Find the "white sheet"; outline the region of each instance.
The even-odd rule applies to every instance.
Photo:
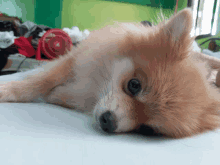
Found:
[[[93,119],[80,113],[57,106],[43,103],[0,103],[0,163],[2,165],[91,165],[167,165],[216,165],[220,165],[220,130],[210,132],[186,139],[174,140],[166,140],[161,138],[157,139],[139,135],[124,134],[118,135],[110,135],[102,133],[96,130]],[[19,74],[11,76],[0,76],[1,80],[17,79],[22,78]]]

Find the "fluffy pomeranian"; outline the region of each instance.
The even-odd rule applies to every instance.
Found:
[[[85,112],[92,112],[98,124],[103,131],[110,133],[126,132],[138,129],[142,125],[149,126],[157,132],[166,136],[176,138],[181,138],[195,135],[210,130],[217,129],[220,125],[220,96],[218,87],[220,84],[220,80],[217,75],[217,80],[210,79],[213,70],[218,70],[220,67],[220,60],[216,58],[210,58],[210,57],[192,50],[192,44],[194,40],[190,35],[193,22],[192,17],[192,13],[190,9],[184,9],[170,18],[167,22],[163,21],[156,26],[146,26],[136,23],[117,23],[92,32],[88,38],[80,43],[78,48],[72,50],[58,59],[54,60],[26,75],[24,79],[20,81],[13,81],[0,84],[0,102],[30,102],[37,98],[41,98],[46,102],[76,109]]]

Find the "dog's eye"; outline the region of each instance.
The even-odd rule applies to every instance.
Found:
[[[131,79],[128,83],[128,84],[127,88],[132,95],[135,96],[141,91],[141,84],[139,80],[137,79]]]

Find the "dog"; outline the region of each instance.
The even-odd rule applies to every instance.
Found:
[[[70,51],[65,55],[48,63],[26,75],[24,79],[19,81],[12,81],[0,84],[0,102],[31,102],[37,98],[41,98],[46,102],[78,110],[82,112],[93,113],[95,119],[102,130],[108,133],[112,133],[127,132],[138,129],[141,125],[146,125],[165,136],[173,138],[183,138],[219,128],[220,124],[220,95],[218,86],[220,85],[218,77],[210,80],[212,73],[220,68],[220,60],[197,52],[193,52],[192,45],[194,38],[190,36],[193,22],[191,9],[184,9],[174,15],[167,21],[163,21],[156,26],[146,26],[136,23],[116,23],[92,32],[88,38],[80,43],[77,48]]]

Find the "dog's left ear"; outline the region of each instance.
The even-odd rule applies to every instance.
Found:
[[[168,22],[165,25],[164,29],[167,34],[168,32],[168,35],[171,35],[172,39],[175,41],[181,40],[183,36],[184,37],[189,37],[193,24],[192,12],[191,9],[187,8],[185,9],[184,9],[170,18]]]

